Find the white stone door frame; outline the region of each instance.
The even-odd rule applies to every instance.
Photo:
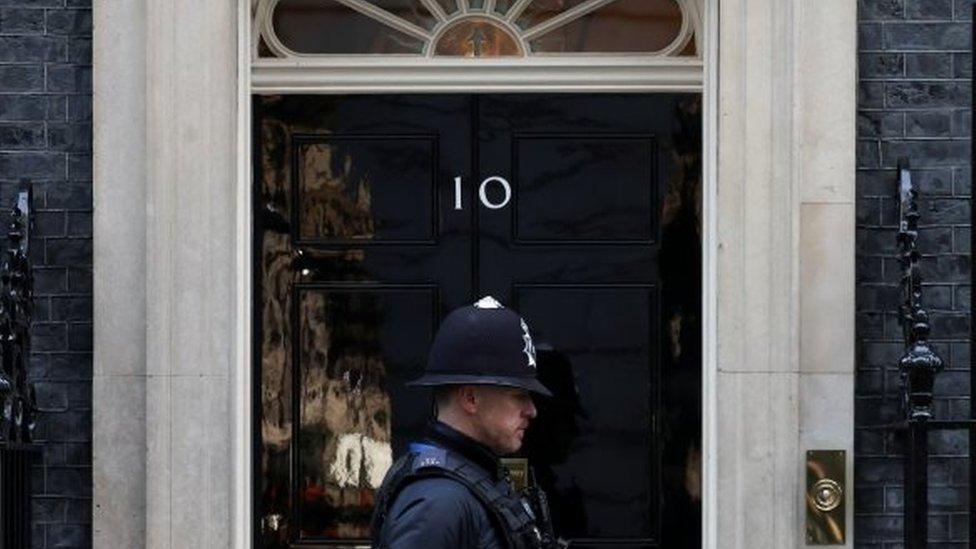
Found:
[[[246,23],[238,26],[239,63],[252,69],[239,72],[238,114],[239,156],[238,207],[251,205],[252,177],[252,94],[443,93],[651,93],[690,92],[703,94],[704,117],[703,134],[705,175],[703,189],[703,273],[703,312],[703,318],[714,318],[716,289],[714,275],[716,231],[715,220],[715,173],[716,151],[714,101],[717,89],[713,73],[711,79],[705,69],[716,57],[718,45],[714,42],[717,1],[703,0],[711,11],[697,27],[702,29],[702,58],[684,57],[659,58],[638,56],[580,55],[509,59],[419,58],[384,56],[339,56],[251,61],[253,30]],[[715,434],[714,415],[704,414],[703,451],[705,457],[706,516],[715,517],[714,496],[708,494],[715,485],[715,459],[707,459],[714,455]],[[703,324],[704,361],[712,363],[703,366],[703,402],[714,402],[716,342],[714,322]],[[238,271],[243,277],[242,315],[250,306],[251,242],[240,241]],[[250,432],[251,400],[239,402],[237,438],[244,441]],[[236,501],[240,523],[251,525],[249,484]],[[241,348],[252,348],[250,318],[240,318]],[[250,209],[238,216],[238,234],[252,235]],[[252,463],[251,448],[236,447],[239,463]],[[250,354],[241,355],[238,370],[251,372]],[[714,521],[703,521],[703,537],[714,537]],[[237,394],[249,394],[253,389],[243,376]],[[701,9],[697,1],[687,3],[693,10]],[[240,471],[244,479],[250,479],[250,469]]]
[[[247,46],[248,0],[200,1],[94,0],[95,337],[94,396],[94,542],[98,547],[249,547],[251,538],[250,147],[250,59]],[[853,449],[854,123],[855,119],[856,7],[848,0],[707,0],[706,9],[704,256],[704,548],[779,548],[803,546],[803,450],[817,448]],[[852,533],[852,497],[848,489],[848,534]]]
[[[251,94],[437,93],[504,93],[508,92],[585,93],[649,93],[690,92],[703,94],[704,183],[703,188],[703,319],[715,318],[716,281],[714,271],[716,235],[715,190],[716,137],[715,111],[717,84],[713,74],[704,70],[717,59],[716,29],[717,1],[705,0],[710,12],[703,17],[702,58],[658,58],[635,56],[593,56],[541,57],[515,60],[501,59],[425,59],[355,56],[338,56],[325,60],[321,57],[302,60],[268,60],[252,62],[251,70],[240,74],[238,133],[242,137],[239,147],[239,205],[251,205],[252,127]],[[715,324],[707,321],[703,326],[703,401],[705,405],[703,432],[705,519],[702,525],[704,539],[715,538],[716,499],[714,495],[716,462],[713,457],[716,440],[714,405],[715,399],[716,345]],[[239,63],[251,62],[252,34],[248,25],[239,27]],[[251,269],[250,241],[240,243],[238,272],[249,274]],[[237,504],[242,520],[248,515],[251,493],[244,489]],[[241,319],[242,344],[251,347],[249,319]],[[251,216],[239,216],[239,234],[251,234]],[[254,417],[248,401],[243,401],[237,419]],[[243,355],[237,369],[251,371],[250,355]],[[250,304],[251,280],[241,281],[246,289],[242,303]],[[249,420],[238,424],[239,438],[251,431]],[[251,458],[251,448],[238,448],[239,462]],[[239,394],[247,394],[253,389],[245,380],[239,388]]]

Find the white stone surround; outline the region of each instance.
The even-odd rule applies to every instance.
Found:
[[[854,326],[854,207],[856,87],[856,3],[845,0],[721,0],[720,12],[718,139],[718,319],[717,448],[717,547],[802,547],[805,543],[805,451],[812,449],[847,449],[847,546],[852,547],[853,530]]]
[[[248,237],[237,233],[237,50],[237,3],[228,1],[166,0],[95,1],[95,157],[95,259],[94,484],[94,547],[221,547],[236,541],[240,527],[232,518],[240,485],[234,478],[235,385],[240,348],[236,343],[238,310],[237,239]]]
[[[246,40],[240,40],[247,2],[179,0],[95,0],[95,223],[94,546],[99,547],[247,547],[250,536],[247,416],[249,396],[247,325],[248,177],[247,116]],[[782,548],[803,546],[803,453],[810,448],[846,449],[853,458],[855,3],[848,0],[723,0],[709,3],[711,35],[721,37],[706,56],[707,174],[706,311],[705,535],[707,548]],[[848,546],[852,546],[852,498],[848,489]]]

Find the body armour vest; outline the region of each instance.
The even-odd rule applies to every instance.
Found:
[[[415,443],[410,445],[410,451],[395,462],[387,474],[382,487],[376,496],[374,513],[371,526],[374,547],[381,548],[389,541],[381,539],[384,521],[397,495],[409,484],[425,478],[447,478],[462,484],[472,493],[485,509],[493,525],[506,547],[513,549],[544,549],[542,534],[535,523],[536,518],[528,502],[513,492],[505,478],[496,480],[485,470],[461,455],[433,445]]]

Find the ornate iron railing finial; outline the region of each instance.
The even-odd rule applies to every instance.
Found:
[[[900,218],[898,238],[901,265],[903,274],[901,279],[902,299],[899,320],[902,327],[906,350],[899,363],[901,374],[905,412],[908,419],[925,421],[932,418],[931,408],[935,375],[945,367],[943,361],[932,349],[928,340],[930,327],[928,315],[922,305],[922,278],[920,270],[921,256],[917,246],[919,214],[917,200],[918,192],[913,183],[908,160],[901,157],[898,162],[900,206]]]
[[[8,235],[8,247],[0,265],[0,442],[28,443],[32,441],[36,401],[33,385],[27,378],[30,343],[30,328],[32,312],[32,273],[29,260],[29,248],[31,189],[29,182],[23,180],[14,205]]]

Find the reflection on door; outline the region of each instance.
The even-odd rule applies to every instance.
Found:
[[[550,497],[558,534],[574,540],[574,546],[699,547],[700,500],[700,127],[697,95],[419,96],[255,97],[255,357],[256,361],[255,512],[258,547],[365,542],[375,492],[387,468],[420,431],[432,412],[428,392],[402,386],[421,372],[438,322],[451,310],[488,293],[521,312],[538,340],[539,373],[556,397],[538,402],[540,414],[522,449]],[[492,176],[508,184],[479,185]]]

